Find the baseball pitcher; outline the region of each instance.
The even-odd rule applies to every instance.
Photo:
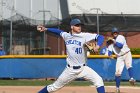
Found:
[[[89,49],[95,52],[98,52],[98,50],[102,44],[104,40],[104,37],[102,35],[87,33],[81,32],[81,26],[82,24],[80,20],[78,19],[73,19],[70,23],[71,29],[72,30],[68,33],[58,29],[52,28],[46,28],[42,26],[38,26],[37,29],[38,30],[41,32],[46,30],[46,31],[59,35],[64,39],[66,47],[67,54],[67,58],[66,59],[67,63],[66,67],[62,73],[54,83],[49,85],[45,87],[37,93],[48,93],[53,92],[61,88],[68,83],[77,78],[83,77],[84,78],[90,81],[96,86],[97,90],[98,93],[105,93],[104,84],[102,78],[92,69],[86,65],[87,58],[85,46],[90,45],[88,41],[95,40],[97,41],[97,45],[93,48],[90,47]]]

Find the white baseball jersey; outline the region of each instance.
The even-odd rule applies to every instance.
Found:
[[[108,51],[112,51],[113,52],[118,56],[117,59],[116,66],[116,70],[115,74],[117,75],[121,75],[125,64],[127,69],[131,67],[132,67],[132,56],[130,50],[130,49],[127,44],[124,36],[120,35],[118,35],[115,41],[122,44],[124,46],[122,48],[118,48],[116,45],[112,44],[108,46]]]
[[[130,49],[127,44],[124,36],[120,35],[118,35],[116,39],[115,40],[115,41],[120,43],[124,45],[123,46],[121,49],[116,46],[113,44],[112,44],[108,46],[108,50],[113,52],[117,55],[119,56],[124,54],[129,51],[130,51]]]
[[[61,88],[68,83],[73,80],[77,78],[81,78],[81,77],[86,79],[92,82],[97,88],[103,86],[104,86],[102,78],[92,69],[86,65],[83,64],[86,64],[87,58],[87,54],[85,49],[84,46],[85,43],[91,40],[94,40],[98,38],[99,41],[100,41],[97,34],[85,33],[82,32],[77,34],[73,34],[61,31],[61,30],[52,29],[48,29],[55,33],[59,32],[58,34],[62,36],[65,42],[67,55],[67,64],[68,64],[62,73],[54,83],[47,86],[48,93],[49,92],[53,92]],[[103,42],[102,40],[101,43]],[[97,43],[99,44],[99,42]]]
[[[84,43],[90,41],[90,40],[94,40],[97,39],[98,35],[96,34],[84,33],[82,32],[78,34],[73,34],[65,32],[62,32],[61,35],[63,38],[65,42],[67,55],[67,63],[72,66],[79,66],[85,64],[87,59],[87,55],[86,57],[87,54],[84,48]]]

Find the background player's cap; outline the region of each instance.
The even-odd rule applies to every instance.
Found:
[[[78,19],[73,19],[72,21],[71,19],[70,25],[73,26],[79,24],[83,25],[82,24],[81,21]]]
[[[119,29],[115,27],[113,27],[112,30],[112,32],[119,32]]]

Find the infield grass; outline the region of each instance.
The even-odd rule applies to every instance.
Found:
[[[55,81],[51,81],[49,80],[50,81],[43,80],[0,80],[0,86],[44,86],[52,83]],[[88,81],[73,81],[66,86],[88,86],[93,85]],[[111,82],[113,81],[109,82],[104,82],[105,84],[105,86],[115,86],[115,82]],[[130,86],[129,82],[121,82],[121,86]],[[136,86],[139,86],[140,88],[140,82],[136,82]]]

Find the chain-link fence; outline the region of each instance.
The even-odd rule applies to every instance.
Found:
[[[41,33],[36,30],[36,27],[37,25],[42,23],[42,20],[35,20],[31,19],[19,14],[15,14],[15,15],[8,19],[4,19],[0,21],[0,25],[1,41],[7,54],[65,54],[65,49],[63,41],[59,37],[50,35],[49,37],[47,34],[46,32],[45,34],[46,36],[45,41],[47,42],[44,46],[44,33]],[[139,32],[140,30],[140,15],[128,15],[116,14],[118,15],[112,14],[103,14],[99,15],[99,33],[105,35],[103,36],[107,36],[108,34],[108,32],[110,32],[112,27],[114,27],[114,26],[119,28],[121,32],[124,32],[124,35],[127,37],[136,35],[140,34]],[[69,23],[72,18],[79,18],[84,24],[83,31],[90,32],[94,33],[97,32],[97,15],[95,14],[86,14],[80,15],[76,14],[74,15],[70,15],[68,18],[64,19],[61,21],[57,19],[53,20],[45,21],[46,24],[44,25],[47,27],[56,27],[56,28],[60,27],[60,29],[61,29],[68,32],[70,31],[70,28]]]
[[[6,51],[6,54],[44,54],[44,50],[45,50],[45,54],[49,54],[49,52],[50,48],[45,46],[44,48],[44,39],[43,37],[44,33],[41,33],[36,30],[36,27],[37,25],[42,23],[42,20],[35,20],[22,16],[24,15],[17,14],[8,19],[1,20],[0,23],[1,42],[3,46],[5,51]],[[46,23],[45,25],[49,27],[57,27],[59,23],[59,20],[55,19],[57,20],[49,20],[44,22]]]

